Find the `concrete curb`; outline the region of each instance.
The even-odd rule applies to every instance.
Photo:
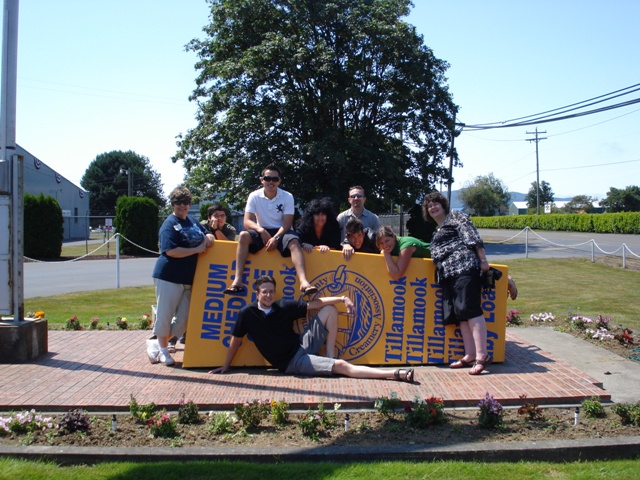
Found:
[[[300,462],[348,462],[403,461],[423,462],[434,461],[505,462],[532,461],[561,462],[625,459],[634,459],[640,457],[640,436],[572,440],[558,440],[534,442],[498,442],[464,443],[453,445],[428,445],[349,446],[289,447],[268,448],[236,447],[202,448],[96,447],[0,446],[0,456],[30,460],[46,459],[61,465],[88,465],[107,462],[118,462],[211,461],[230,460],[263,463]]]

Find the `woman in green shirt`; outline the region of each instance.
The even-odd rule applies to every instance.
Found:
[[[384,256],[388,271],[393,279],[397,280],[403,277],[412,257],[423,258],[430,258],[430,244],[414,237],[406,236],[397,236],[390,226],[383,226],[377,231],[376,240],[376,244]],[[397,256],[397,263],[391,256]]]

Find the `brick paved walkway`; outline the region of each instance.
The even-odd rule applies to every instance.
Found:
[[[343,408],[371,408],[375,399],[396,392],[401,399],[409,401],[416,397],[425,398],[435,395],[443,399],[447,407],[475,406],[487,391],[504,405],[522,405],[521,394],[542,405],[576,404],[588,397],[596,396],[603,402],[610,401],[611,395],[600,388],[596,380],[568,364],[507,332],[506,363],[488,366],[489,375],[469,376],[466,369],[453,370],[443,366],[421,366],[416,368],[416,384],[410,384],[392,381],[342,378],[317,378],[284,376],[272,370],[249,368],[222,375],[209,375],[205,369],[181,369],[182,345],[174,356],[178,365],[172,369],[160,364],[152,365],[147,361],[145,340],[150,334],[144,331],[49,331],[49,352],[35,361],[25,364],[1,365],[3,387],[0,393],[0,411],[34,408],[43,412],[67,411],[72,408],[81,408],[91,411],[126,411],[131,394],[142,404],[153,402],[174,411],[182,396],[197,403],[201,410],[218,409],[231,409],[235,403],[257,399],[285,399],[294,410],[315,407],[320,401],[342,404]]]

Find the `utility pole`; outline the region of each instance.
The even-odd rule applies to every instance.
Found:
[[[546,137],[540,137],[537,135],[547,133],[546,131],[542,132],[538,132],[537,126],[534,132],[526,132],[526,134],[535,135],[535,138],[526,140],[530,142],[534,141],[536,145],[536,214],[539,215],[540,213],[540,191],[539,168],[538,145],[539,141],[546,139]]]

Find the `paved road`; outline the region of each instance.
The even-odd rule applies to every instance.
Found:
[[[487,241],[487,254],[491,262],[506,262],[510,259],[529,257],[534,258],[591,257],[592,245],[591,239],[595,241],[594,251],[596,256],[604,255],[603,251],[610,253],[617,251],[616,255],[621,256],[623,243],[635,254],[640,256],[640,235],[593,234],[565,232],[520,232],[505,230],[481,230],[480,232]],[[24,298],[55,295],[74,292],[117,288],[116,260],[92,260],[75,262],[25,263],[24,268]],[[141,286],[153,285],[151,274],[156,258],[120,259],[120,287]],[[636,258],[626,250],[627,258]]]

